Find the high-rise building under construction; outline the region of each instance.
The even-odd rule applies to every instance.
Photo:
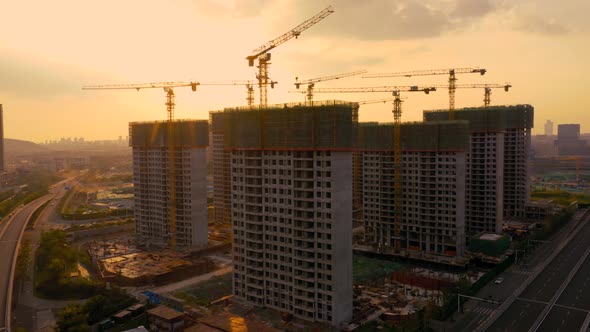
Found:
[[[352,184],[353,140],[357,119],[358,104],[333,101],[325,101],[309,106],[282,104],[260,109],[245,108],[224,110],[223,117],[224,149],[229,152],[231,172],[231,215],[233,230],[233,245],[234,265],[233,290],[236,297],[258,306],[274,308],[303,319],[338,325],[352,318]]]
[[[146,246],[168,247],[171,239],[171,188],[170,184],[171,174],[174,174],[174,200],[175,212],[173,216],[176,227],[176,250],[191,250],[207,246],[207,179],[206,148],[208,144],[208,124],[206,120],[177,120],[172,123],[173,136],[169,135],[169,124],[165,122],[137,122],[129,124],[130,144],[133,150],[133,173],[135,204],[136,233],[138,244]],[[169,163],[171,155],[174,155],[173,164]]]
[[[363,123],[359,125],[358,136],[358,147],[362,164],[362,193],[365,234],[364,243],[380,253],[398,254],[418,259],[425,259],[429,256],[452,263],[463,256],[465,248],[465,163],[468,146],[467,121],[442,121],[427,123],[404,123],[400,127],[402,196],[399,200],[401,224],[396,226],[395,184],[394,143],[394,124]],[[394,251],[395,241],[399,241],[399,252]]]
[[[501,233],[502,221],[506,219],[517,219],[525,217],[525,205],[529,199],[528,156],[531,144],[531,130],[533,126],[534,108],[529,105],[514,105],[456,109],[454,117],[458,120],[464,120],[468,122],[469,138],[469,150],[467,155],[466,180],[466,228],[468,235],[483,231]],[[424,111],[424,121],[438,121],[449,118],[448,110]]]

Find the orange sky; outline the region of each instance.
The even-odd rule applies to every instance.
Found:
[[[164,92],[158,89],[148,90],[81,91],[81,85],[193,80],[202,81],[254,79],[255,68],[248,67],[245,58],[254,48],[282,34],[331,4],[336,12],[303,33],[299,39],[289,41],[272,51],[271,77],[280,83],[274,90],[269,90],[269,104],[303,100],[303,96],[291,93],[295,76],[309,78],[365,69],[372,73],[443,68],[480,66],[489,70],[487,75],[459,75],[459,83],[512,83],[513,89],[509,92],[494,90],[492,104],[532,104],[535,108],[535,133],[541,133],[546,118],[558,123],[581,123],[583,132],[590,132],[590,98],[585,88],[590,85],[590,24],[585,16],[590,10],[588,0],[551,1],[547,0],[368,0],[364,1],[258,0],[182,0],[174,1],[128,0],[124,1],[23,0],[0,3],[0,103],[4,104],[5,136],[39,142],[60,137],[84,137],[88,139],[109,139],[127,135],[128,122],[165,119]],[[245,87],[201,87],[195,94],[188,89],[177,89],[176,118],[206,119],[210,110],[245,104]],[[363,79],[359,77],[321,83],[316,87],[344,87],[417,84],[445,84],[447,77],[430,76],[410,79]],[[448,107],[447,90],[441,90],[430,95],[410,94],[404,104],[403,120],[419,120],[423,109]],[[391,104],[362,105],[359,118],[363,121],[391,121]],[[482,105],[483,93],[478,88],[457,91],[456,107]],[[318,95],[316,99],[364,100],[384,97],[388,94]]]

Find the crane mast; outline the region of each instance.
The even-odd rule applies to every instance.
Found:
[[[265,108],[267,105],[267,86],[269,82],[268,67],[270,64],[271,54],[269,51],[286,42],[294,37],[297,38],[301,33],[322,20],[334,12],[334,11],[331,5],[314,16],[300,24],[291,30],[284,34],[264,44],[252,51],[252,54],[246,57],[247,60],[250,67],[254,66],[255,60],[258,60],[258,73],[256,76],[258,81],[260,92],[260,107]]]

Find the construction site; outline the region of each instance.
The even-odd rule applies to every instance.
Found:
[[[88,243],[88,252],[92,260],[93,266],[96,270],[99,279],[123,286],[161,285],[213,271],[219,268],[215,262],[205,257],[191,257],[173,250],[148,251],[142,250],[137,247],[134,240],[129,238],[120,238],[108,240],[96,240]]]
[[[305,94],[305,102],[268,105],[268,88],[278,84],[269,76],[270,52],[335,12],[331,5],[282,35],[258,47],[246,57],[249,67],[257,66],[256,81],[203,82],[167,82],[83,87],[90,90],[162,88],[166,94],[167,122],[130,123],[129,129],[133,160],[136,232],[138,247],[168,250],[147,253],[96,247],[92,250],[104,277],[117,275],[128,280],[146,280],[156,273],[163,280],[172,270],[189,271],[209,266],[207,262],[191,262],[181,255],[205,249],[211,240],[231,240],[233,261],[232,299],[255,307],[273,309],[290,317],[352,330],[379,316],[394,323],[421,310],[429,304],[441,305],[441,292],[459,279],[442,275],[435,269],[412,269],[371,286],[358,284],[353,287],[353,252],[419,264],[429,264],[463,272],[474,258],[491,257],[486,262],[500,265],[507,259],[509,241],[501,235],[505,222],[525,219],[530,198],[528,160],[534,111],[531,105],[491,106],[491,89],[510,90],[511,84],[457,84],[457,74],[486,75],[487,68],[455,68],[366,75],[362,78],[400,78],[416,76],[448,76],[448,84],[404,85],[371,87],[317,88],[318,83],[363,74],[365,70],[308,79],[295,78],[296,93]],[[175,89],[229,85],[245,85],[247,105],[211,111],[207,120],[174,120]],[[428,95],[440,89],[448,90],[450,104],[444,110],[424,111],[423,122],[402,123],[402,103],[412,91]],[[388,101],[392,103],[393,123],[358,123],[359,105]],[[316,100],[316,93],[376,93],[391,93],[391,98],[361,101]],[[458,89],[481,89],[484,97],[483,107],[455,109],[455,94]],[[207,155],[212,166],[213,204],[209,228],[207,196]],[[254,86],[259,90],[259,105],[254,105]],[[468,277],[472,285],[483,273]],[[352,242],[353,226],[356,240]]]

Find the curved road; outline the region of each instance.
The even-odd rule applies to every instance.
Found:
[[[40,206],[55,196],[51,193],[37,199],[23,207],[19,208],[14,212],[14,216],[4,224],[0,232],[0,325],[0,331],[6,331],[10,332],[9,319],[10,321],[10,306],[12,285],[14,269],[13,262],[20,238],[24,230],[27,221],[32,213]]]

